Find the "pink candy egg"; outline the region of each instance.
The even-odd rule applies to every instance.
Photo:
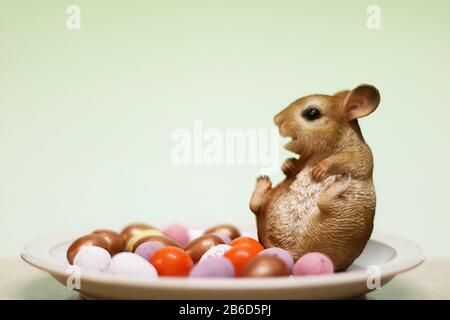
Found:
[[[311,275],[315,275],[332,274],[334,271],[334,266],[330,258],[323,254],[316,252],[312,252],[304,255],[297,260],[292,269],[292,273],[298,276]]]
[[[172,224],[168,226],[163,230],[164,235],[176,241],[183,247],[185,247],[188,243],[190,239],[189,236],[188,231],[183,225],[179,224]]]
[[[149,241],[151,242],[145,242],[138,246],[134,253],[142,257],[148,261],[150,261],[151,258],[154,252],[159,249],[163,247],[163,244],[158,242],[153,242]]]
[[[201,261],[197,264],[194,267],[191,271],[189,277],[194,278],[227,278],[234,277],[235,272],[233,264],[226,258],[221,256],[215,256],[205,260]]]

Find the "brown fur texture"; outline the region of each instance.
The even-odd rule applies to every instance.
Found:
[[[258,178],[250,203],[250,208],[256,215],[259,240],[267,247],[280,247],[289,251],[295,260],[309,252],[322,252],[331,258],[337,271],[347,269],[361,253],[370,237],[373,228],[376,200],[372,177],[373,161],[371,150],[364,140],[357,119],[373,112],[378,106],[380,99],[378,90],[370,85],[361,85],[351,91],[341,91],[333,95],[310,95],[297,100],[275,116],[274,120],[282,136],[293,138],[284,148],[299,155],[299,158],[287,159],[281,167],[287,178],[273,188],[270,179],[264,176]],[[305,118],[304,113],[311,108],[319,109],[321,116],[317,119],[312,120]]]

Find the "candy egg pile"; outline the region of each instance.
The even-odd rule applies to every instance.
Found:
[[[334,273],[333,262],[325,255],[318,252],[312,252],[304,255],[295,262],[289,252],[281,248],[266,248],[255,239],[247,236],[242,236],[239,230],[232,225],[224,224],[207,229],[203,234],[191,238],[187,228],[180,224],[172,224],[161,230],[150,225],[141,223],[128,225],[119,233],[111,230],[103,229],[96,230],[89,234],[76,239],[69,247],[66,255],[69,263],[79,267],[84,271],[148,279],[160,276],[199,278],[224,278],[243,277],[250,278],[318,275]]]

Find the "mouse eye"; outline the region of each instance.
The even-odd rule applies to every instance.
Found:
[[[314,106],[309,106],[302,114],[302,116],[309,121],[312,121],[317,119],[321,117],[321,113],[319,109],[318,108]]]

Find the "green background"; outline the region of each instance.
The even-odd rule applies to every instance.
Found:
[[[222,222],[250,224],[255,220],[248,209],[248,201],[259,169],[258,165],[213,166],[175,166],[171,161],[171,134],[175,128],[192,128],[193,120],[201,120],[207,128],[274,128],[272,117],[294,99],[312,93],[331,93],[363,83],[375,84],[382,93],[382,103],[375,113],[361,121],[362,130],[375,155],[375,181],[378,203],[375,228],[407,237],[419,243],[429,256],[450,257],[449,172],[450,1],[81,1],[0,1],[0,255],[17,255],[25,243],[36,237],[61,230],[118,226],[135,221],[144,221],[158,225],[178,221],[189,225]],[[381,7],[381,30],[368,30],[366,8],[372,3]],[[81,30],[68,30],[66,9],[71,3],[81,7]],[[278,172],[272,179],[279,181],[283,176]],[[284,150],[281,158],[289,156]]]

